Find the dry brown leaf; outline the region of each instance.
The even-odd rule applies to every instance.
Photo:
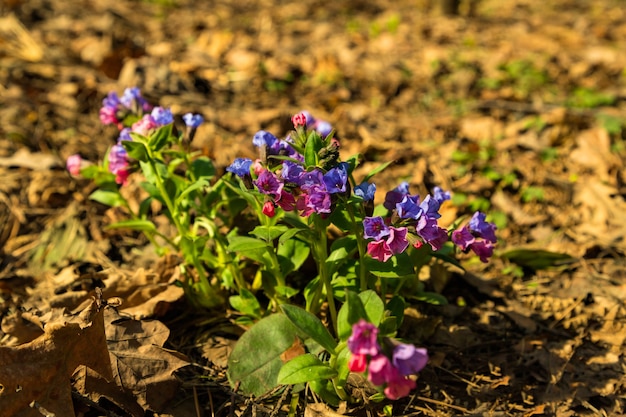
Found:
[[[175,395],[180,383],[172,373],[188,364],[186,358],[180,353],[168,350],[162,347],[170,335],[169,329],[161,322],[154,320],[139,321],[124,317],[113,309],[107,309],[105,315],[107,344],[109,349],[114,382],[118,386],[118,390],[99,375],[88,371],[82,371],[76,375],[77,384],[75,386],[78,391],[95,401],[104,396],[135,415],[141,415],[138,408],[160,412]]]
[[[44,334],[31,342],[15,347],[0,347],[0,384],[3,388],[0,392],[0,417],[17,417],[42,416],[37,410],[28,406],[35,400],[39,405],[57,416],[74,416],[71,395],[70,377],[78,366],[84,365],[99,373],[103,379],[111,379],[112,375],[105,337],[103,315],[104,310],[98,301],[94,300],[90,306],[77,316],[62,317],[46,324]]]

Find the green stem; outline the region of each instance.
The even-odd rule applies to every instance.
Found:
[[[319,234],[319,238],[315,242],[313,247],[318,266],[318,268],[321,284],[320,289],[322,285],[326,291],[326,297],[335,334],[337,334],[338,329],[337,318],[337,312],[332,288],[331,279],[328,273],[328,269],[326,263],[328,257],[327,240],[327,231],[325,225],[324,226],[317,215],[315,215],[314,223],[315,227]],[[317,297],[315,301],[319,300],[321,294],[318,294],[319,290],[315,292]]]
[[[366,266],[363,261],[365,258],[367,250],[366,251],[365,241],[363,237],[363,232],[361,228],[357,226],[356,218],[354,212],[353,206],[349,203],[347,203],[348,212],[353,226],[353,233],[355,234],[357,243],[357,247],[359,255],[359,273],[358,273],[360,284],[360,290],[365,292],[368,288],[368,274]]]

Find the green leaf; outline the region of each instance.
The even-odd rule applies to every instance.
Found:
[[[101,203],[111,207],[118,207],[126,205],[126,201],[122,195],[117,191],[108,191],[99,189],[93,192],[89,197],[90,199]]]
[[[346,291],[346,301],[339,311],[337,320],[338,322],[338,330],[337,332],[340,340],[346,340],[352,332],[352,325],[356,323],[361,319],[367,320],[368,317],[361,299],[358,294],[352,291]]]
[[[201,189],[209,185],[208,181],[204,179],[201,179],[191,184],[180,193],[176,199],[175,203],[178,207],[181,203],[187,195],[196,190]]]
[[[359,297],[361,300],[366,313],[368,321],[376,326],[379,325],[384,315],[385,308],[384,303],[381,298],[377,295],[375,291],[371,290],[367,290],[359,293]]]
[[[216,173],[215,167],[210,159],[206,157],[199,157],[193,161],[191,165],[190,170],[195,176],[197,178],[214,177]]]
[[[323,143],[320,137],[317,133],[313,132],[308,136],[304,154],[305,161],[305,165],[307,168],[310,167],[317,166],[319,158],[318,153],[323,148]]]
[[[310,354],[305,354],[296,357],[285,364],[280,370],[278,377],[278,383],[284,385],[290,385],[317,380],[329,379],[334,378],[338,372],[331,368],[314,355]]]
[[[281,236],[279,240],[279,244],[277,248],[277,255],[282,271],[285,276],[290,273],[300,268],[308,258],[311,250],[309,245],[299,240],[295,239],[288,240],[280,243],[280,241],[286,233]],[[289,229],[290,232],[296,229]]]
[[[447,299],[443,295],[433,292],[423,291],[409,298],[419,301],[425,302],[434,305],[447,305],[448,303]]]
[[[229,297],[229,301],[232,307],[242,313],[248,315],[252,317],[259,318],[261,317],[261,307],[258,301],[252,292],[244,288],[240,288],[239,295]]]
[[[145,144],[141,142],[125,140],[120,142],[127,152],[130,157],[139,161],[145,162],[149,159],[148,155],[148,151]]]
[[[112,224],[107,226],[107,229],[127,229],[153,233],[156,231],[156,227],[154,223],[148,220],[136,219],[131,220],[126,220],[118,222]]]
[[[150,135],[149,139],[148,144],[154,151],[158,151],[168,144],[172,137],[172,128],[173,124],[171,122],[170,124],[163,126],[159,128]]]
[[[384,278],[398,278],[414,275],[414,268],[410,258],[406,252],[392,256],[387,262],[381,262],[368,256],[363,259],[367,269],[371,273],[376,276]]]
[[[228,379],[233,388],[239,383],[239,389],[245,395],[261,396],[278,386],[278,375],[283,365],[280,355],[291,347],[298,336],[298,330],[284,314],[273,314],[260,320],[241,336],[229,357],[227,373]]]
[[[281,225],[267,226],[263,226],[261,225],[256,227],[249,233],[267,242],[271,242],[282,234],[288,230],[287,226]]]
[[[387,162],[382,164],[375,168],[367,174],[363,180],[365,182],[372,178],[372,177],[385,169],[395,161],[389,161]]]
[[[328,330],[316,316],[305,310],[296,306],[287,304],[281,305],[281,309],[293,324],[305,334],[314,340],[331,354],[335,354],[335,350],[337,343]]]
[[[267,249],[267,244],[265,241],[250,237],[244,236],[234,236],[229,238],[229,243],[228,250],[234,252],[243,252],[263,249],[263,250]]]
[[[545,269],[552,267],[556,267],[578,261],[577,259],[567,254],[538,249],[514,249],[501,254],[501,257],[506,259],[520,266],[536,270]]]
[[[390,310],[392,317],[395,317],[397,323],[395,329],[398,329],[402,323],[404,316],[404,312],[406,305],[406,301],[400,296],[396,295],[390,299],[386,306],[386,310]]]

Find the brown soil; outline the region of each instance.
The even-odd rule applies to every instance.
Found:
[[[102,228],[124,214],[86,199],[94,186],[71,177],[64,171],[64,159],[75,152],[92,161],[100,160],[115,138],[115,129],[102,127],[97,118],[101,100],[110,91],[138,85],[152,103],[171,107],[175,113],[198,112],[206,117],[194,144],[209,154],[221,169],[238,156],[252,156],[251,137],[259,129],[285,134],[289,115],[304,109],[332,123],[339,133],[343,156],[362,153],[364,171],[390,159],[396,162],[377,179],[379,197],[402,180],[410,181],[412,191],[424,193],[437,184],[457,195],[443,218],[451,219],[481,207],[500,224],[497,256],[486,266],[467,258],[467,272],[431,268],[429,285],[450,300],[444,307],[416,304],[410,311],[402,335],[425,344],[432,356],[411,399],[394,404],[393,415],[559,415],[622,415],[626,413],[626,260],[626,191],[624,126],[626,122],[626,13],[620,0],[577,1],[487,0],[463,5],[460,16],[443,17],[433,1],[276,1],[104,0],[6,0],[0,7],[0,95],[0,313],[3,318],[0,345],[12,347],[41,333],[19,334],[10,318],[29,309],[51,310],[44,297],[33,299],[44,283],[58,294],[70,294],[88,278],[97,279],[122,271],[154,271],[154,258],[141,236]],[[173,320],[174,307],[159,316],[173,330],[167,347],[185,353],[196,365],[177,373],[183,384],[168,408],[148,415],[276,415],[287,407],[274,397],[251,401],[233,393],[224,378],[223,357],[237,330],[225,317],[196,317],[194,322]],[[101,401],[97,406],[75,395],[76,409],[85,415],[122,415],[120,406]],[[376,416],[385,404],[372,404],[347,411]],[[68,295],[57,304],[74,310],[79,303]],[[167,276],[168,266],[161,265],[158,274]],[[323,413],[310,407],[305,415]]]

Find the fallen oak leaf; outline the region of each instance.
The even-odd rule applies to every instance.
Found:
[[[146,410],[160,412],[175,395],[180,384],[174,375],[175,371],[189,364],[183,354],[162,347],[169,337],[170,331],[164,324],[156,320],[147,320],[141,321],[122,316],[114,309],[107,309],[105,313],[106,335],[113,375],[112,382],[89,370],[75,374],[75,387],[79,393],[89,396],[92,401],[98,401],[101,397],[105,397],[127,411],[134,416],[143,416]],[[111,385],[117,385],[117,389]]]
[[[77,367],[84,365],[99,373],[102,377],[110,379],[113,377],[105,338],[103,314],[104,309],[99,300],[95,300],[86,309],[76,316],[64,316],[46,324],[44,330],[44,334],[30,342],[14,347],[0,347],[0,417],[22,417],[41,416],[40,412],[28,405],[35,403],[57,416],[74,416],[72,401],[70,378]]]

